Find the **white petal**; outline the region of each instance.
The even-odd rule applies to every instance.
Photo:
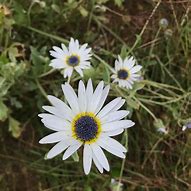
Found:
[[[69,145],[70,144],[66,141],[62,141],[58,143],[53,147],[52,148],[49,152],[48,152],[46,157],[49,159],[50,159],[63,152]]]
[[[119,60],[115,60],[115,69],[117,72],[120,68],[120,65],[118,61]]]
[[[105,106],[104,107],[98,114],[98,117],[101,118],[102,118],[106,115],[111,111],[112,111],[115,106],[119,103],[120,103],[121,99],[119,96],[118,98],[116,98],[110,102]]]
[[[122,66],[123,68],[123,61],[121,57],[120,56],[119,54],[118,56],[118,60],[120,69]]]
[[[100,146],[104,149],[116,156],[120,157],[121,158],[125,158],[125,154],[123,152],[120,148],[121,147],[114,147],[114,145],[110,145],[106,140],[101,139],[100,138],[98,142],[99,146]]]
[[[129,81],[125,81],[124,84],[125,85],[122,87],[126,87],[128,89],[132,89],[132,86]]]
[[[124,62],[125,64],[123,65],[127,66],[127,67],[129,70],[135,65],[136,61],[132,56],[131,57],[127,57]]]
[[[67,138],[67,133],[63,131],[61,131],[59,132],[53,133],[47,136],[46,136],[39,141],[40,144],[46,144],[58,142]]]
[[[69,54],[67,47],[62,43],[61,46],[63,50],[63,51],[65,54]]]
[[[127,150],[124,146],[114,139],[108,136],[102,135],[100,139],[102,142],[106,142],[104,143],[108,145],[111,147],[115,148],[115,149],[120,151],[121,152],[127,152]]]
[[[118,77],[116,76],[118,75],[114,74],[110,77],[113,79],[116,79]],[[114,82],[116,80],[112,81]]]
[[[63,60],[62,60],[55,59],[51,61],[50,66],[52,66],[52,67],[57,69],[61,69],[66,67],[64,63],[63,64]]]
[[[98,160],[98,161],[105,170],[109,171],[110,169],[108,161],[104,153],[100,147],[101,146],[99,146],[95,143],[94,143],[90,145],[93,151],[93,152]]]
[[[76,72],[78,72],[79,73],[81,77],[83,77],[83,73],[81,68],[77,67],[75,67]]]
[[[188,128],[186,127],[188,126],[184,125],[183,124],[182,131],[184,131]]]
[[[72,110],[75,114],[79,113],[79,109],[78,100],[77,96],[73,88],[67,83],[64,84],[66,85],[62,85],[62,89],[64,93],[65,97],[69,104],[72,109]]]
[[[56,46],[53,46],[53,48],[58,54],[63,55],[64,53],[62,49]]]
[[[78,87],[78,97],[79,107],[81,112],[86,112],[87,104],[86,92],[85,88],[84,83],[80,80]]]
[[[103,168],[99,162],[95,154],[93,152],[93,161],[95,165],[101,174],[102,172],[103,174]]]
[[[67,121],[54,115],[48,114],[39,114],[38,116],[42,118],[42,120],[41,120],[44,124],[46,126],[51,127],[55,129],[57,130],[55,131],[61,131],[68,130],[70,127],[70,123]]]
[[[70,54],[76,50],[75,43],[73,38],[71,38],[69,44],[69,52]]]
[[[141,70],[142,66],[138,65],[134,66],[130,71],[131,73],[135,73]]]
[[[91,101],[93,94],[93,88],[92,81],[93,80],[89,79],[87,85],[86,92],[87,104],[87,108],[88,108],[91,102]]]
[[[69,115],[64,107],[62,110],[53,106],[43,106],[42,108],[47,111],[50,112],[50,113],[55,115],[61,118],[66,119],[70,121],[71,121],[72,117],[71,119],[71,114]]]
[[[73,71],[73,67],[69,67],[65,69],[64,72],[64,78],[69,77],[69,79],[72,75]]]
[[[83,156],[83,163],[84,171],[86,175],[89,174],[91,168],[92,162],[92,151],[91,147],[87,144],[84,145]]]
[[[119,129],[121,128],[117,129],[113,131],[111,131],[103,132],[104,135],[109,136],[115,136],[120,134],[125,130],[123,128]]]
[[[63,54],[61,54],[55,51],[51,50],[49,52],[51,56],[59,59],[63,57]]]
[[[89,107],[88,106],[88,111],[93,112],[95,112],[96,109],[98,104],[99,104],[99,102],[101,98],[104,85],[104,83],[102,80],[97,86],[94,93],[93,94],[92,98],[91,96],[91,101]]]
[[[134,125],[135,123],[130,120],[119,120],[121,121],[116,121],[103,124],[102,126],[102,130],[105,131],[112,131],[118,129],[124,128],[128,128]]]
[[[71,156],[71,155],[79,149],[82,144],[81,142],[76,142],[76,144],[70,146],[65,152],[62,159],[64,160]]]
[[[115,106],[112,110],[112,111],[116,111],[122,107],[124,105],[125,101],[124,99],[121,99]]]
[[[103,106],[108,95],[110,87],[111,86],[107,85],[102,92],[102,94],[99,102],[95,111],[95,114],[97,114]]]
[[[67,105],[62,101],[54,96],[49,95],[47,96],[48,100],[52,103],[51,104],[61,111],[62,113],[66,113],[67,115],[68,117],[68,115],[72,117],[73,117],[73,113],[69,106]]]
[[[106,123],[110,122],[120,120],[125,117],[129,114],[129,111],[123,110],[119,110],[121,111],[115,111],[110,113],[104,117],[102,119],[102,123],[105,122],[103,123],[108,122]]]

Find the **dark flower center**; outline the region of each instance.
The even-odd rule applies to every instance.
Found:
[[[123,79],[124,80],[128,78],[129,76],[129,74],[127,70],[123,69],[122,69],[118,71],[117,75],[119,79]]]
[[[71,56],[67,59],[67,64],[71,66],[77,66],[79,63],[79,58],[76,56],[73,55]]]
[[[75,131],[77,138],[81,139],[79,140],[86,142],[84,141],[89,141],[95,138],[96,138],[96,137],[98,133],[98,125],[94,119],[93,117],[87,116],[83,116],[79,118],[75,123]]]

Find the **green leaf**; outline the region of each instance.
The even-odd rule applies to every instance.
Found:
[[[80,12],[83,17],[87,17],[88,15],[88,11],[83,7],[81,6],[78,8]]]
[[[85,188],[85,191],[92,191],[92,189],[88,184]]]
[[[145,85],[145,83],[139,82],[138,84],[138,82],[134,84],[133,88],[130,93],[130,97],[131,96],[135,95],[137,91],[142,89]]]
[[[0,102],[0,121],[5,121],[6,120],[8,116],[8,112],[9,110],[5,104],[1,101]]]
[[[52,4],[51,7],[56,13],[60,14],[61,12],[60,7],[58,5],[54,4]]]
[[[127,46],[125,45],[123,45],[121,49],[120,55],[122,59],[125,59],[127,55]]]
[[[154,126],[159,129],[160,128],[165,128],[165,126],[162,120],[160,119],[158,119],[154,121]]]
[[[119,7],[121,7],[123,2],[125,1],[123,0],[114,0],[115,4]]]
[[[13,137],[18,138],[21,134],[22,130],[20,124],[20,122],[15,119],[11,117],[9,117],[9,130],[11,133]]]
[[[134,109],[139,109],[139,103],[138,103],[132,99],[130,98],[126,98],[126,103],[127,101],[128,106]]]
[[[106,82],[110,82],[110,73],[107,67],[105,67],[105,71],[107,72],[103,72],[103,80]]]

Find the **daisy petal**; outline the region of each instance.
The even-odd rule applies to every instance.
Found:
[[[101,146],[99,146],[95,143],[94,143],[90,145],[93,151],[93,152],[98,160],[98,161],[105,170],[109,171],[110,169],[108,161],[104,153],[100,147]]]
[[[47,136],[46,136],[39,141],[40,144],[46,144],[58,142],[67,138],[67,133],[65,131],[61,131],[59,132],[53,133]]]
[[[124,129],[123,128],[119,129],[121,128],[117,129],[113,131],[108,131],[103,133],[104,135],[109,136],[115,136],[120,134],[123,133]]]
[[[52,127],[59,131],[68,130],[70,126],[70,123],[69,122],[54,115],[48,114],[39,114],[38,116],[42,118],[42,120],[40,120],[44,123],[45,127],[47,125],[50,127]]]
[[[124,64],[129,70],[135,65],[136,61],[132,56],[131,57],[127,57],[124,61]]]
[[[78,87],[78,97],[79,107],[81,111],[81,112],[85,112],[87,107],[86,91],[85,88],[84,83],[80,80]]]
[[[91,101],[91,99],[93,95],[93,88],[92,81],[93,80],[89,79],[87,85],[86,91],[87,103],[87,108],[89,108]]]
[[[70,146],[65,152],[62,159],[64,160],[68,158],[81,147],[82,143],[80,142],[76,142],[76,144]]]
[[[102,135],[100,139],[102,142],[106,142],[104,143],[111,147],[115,148],[115,149],[120,151],[121,152],[127,152],[127,150],[124,146],[114,139],[108,136]]]
[[[71,77],[73,72],[73,68],[71,67],[69,67],[65,69],[64,72],[64,78],[69,77],[70,78]]]
[[[102,94],[99,102],[95,111],[95,115],[96,114],[99,112],[103,105],[104,104],[109,92],[110,86],[108,86],[110,85],[106,86],[102,92]]]
[[[86,175],[89,174],[91,168],[92,162],[92,152],[91,147],[87,144],[84,145],[83,156],[83,163],[84,171]]]
[[[102,130],[105,131],[112,131],[117,129],[126,128],[132,127],[135,123],[130,120],[119,120],[121,121],[116,121],[103,124],[102,126]]]
[[[67,83],[64,84],[66,85],[62,85],[62,89],[66,99],[68,102],[70,106],[75,114],[79,113],[79,109],[78,100],[77,96],[73,88]]]
[[[134,66],[131,70],[130,69],[131,73],[135,73],[141,70],[142,66],[138,65]]]
[[[101,118],[102,118],[106,115],[111,111],[114,110],[112,109],[116,107],[114,106],[116,106],[120,103],[121,99],[119,96],[118,98],[117,98],[110,102],[98,113],[98,117]]]
[[[96,110],[97,106],[98,105],[101,98],[104,85],[104,83],[105,82],[101,81],[96,88],[94,94],[93,92],[93,96],[91,98],[91,102],[89,106],[88,111],[93,112]]]
[[[120,120],[125,117],[129,114],[129,111],[123,110],[119,110],[121,111],[115,111],[110,113],[104,117],[103,116],[102,120],[105,124],[106,121],[107,123],[110,122]]]
[[[57,116],[61,118],[66,119],[70,121],[71,121],[72,118],[70,113],[70,116],[69,113],[67,113],[65,108],[63,109],[64,108],[60,109],[53,106],[44,106],[42,107],[45,111],[49,111],[48,112]]]
[[[66,149],[67,149],[67,148],[69,145],[67,141],[62,141],[58,143],[53,147],[52,148],[47,154],[46,158],[49,159],[50,159],[56,156],[61,153]]]
[[[93,161],[95,165],[101,174],[102,172],[103,174],[103,168],[99,162],[95,154],[93,152]]]
[[[66,113],[71,116],[73,116],[72,113],[73,115],[72,111],[68,105],[67,105],[62,101],[54,96],[49,95],[47,96],[48,100],[52,103],[51,104],[57,108],[64,113]]]
[[[114,145],[110,145],[110,144],[105,141],[107,140],[99,139],[98,143],[99,145],[100,146],[104,149],[116,156],[120,157],[121,158],[125,158],[125,154],[118,148],[112,146]]]
[[[79,73],[81,77],[83,77],[83,73],[81,68],[79,67],[75,67],[76,72],[78,72]]]

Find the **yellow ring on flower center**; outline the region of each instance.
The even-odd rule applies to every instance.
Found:
[[[117,77],[122,80],[128,80],[130,77],[130,72],[127,68],[123,68],[117,71]]]
[[[77,55],[76,54],[72,54],[72,55],[66,57],[66,61],[67,65],[68,65],[72,67],[78,66],[80,62],[80,57]]]
[[[84,143],[89,144],[93,143],[98,139],[101,132],[101,124],[100,120],[96,117],[94,113],[90,112],[84,112],[77,114],[72,121],[72,137]]]

